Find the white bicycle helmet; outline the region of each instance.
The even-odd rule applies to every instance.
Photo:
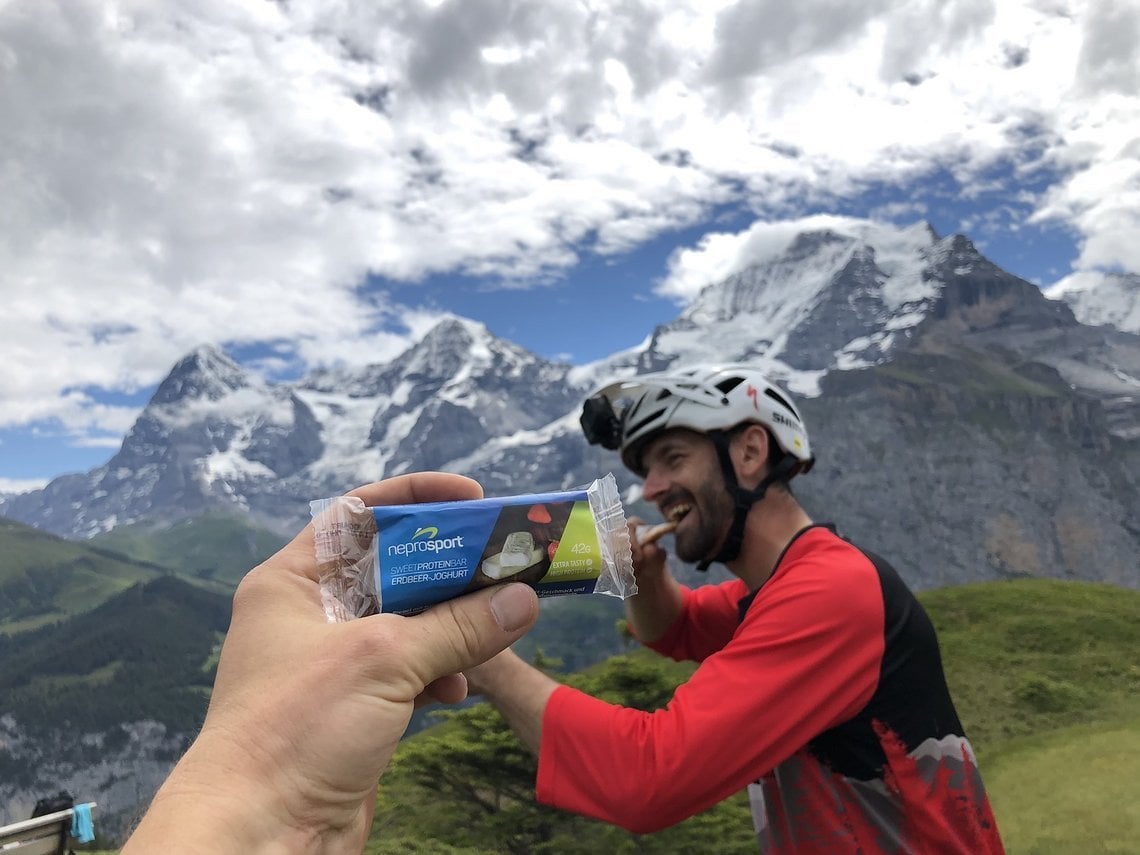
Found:
[[[641,454],[646,441],[663,430],[680,427],[704,433],[730,429],[746,422],[760,423],[769,430],[779,447],[798,462],[793,474],[809,471],[814,461],[807,432],[799,412],[788,396],[753,367],[745,365],[700,365],[677,371],[647,374],[612,383],[599,390],[584,405],[581,422],[588,441],[615,450],[620,449],[623,462],[630,470],[644,477]]]
[[[726,489],[734,501],[733,519],[718,553],[698,563],[698,570],[706,570],[713,561],[728,562],[738,558],[742,546],[746,520],[752,506],[763,498],[770,486],[809,471],[814,463],[809,440],[800,414],[788,397],[756,369],[747,365],[699,366],[677,371],[640,375],[605,386],[585,401],[580,422],[589,443],[620,451],[624,465],[643,478],[646,474],[641,455],[647,441],[665,429],[684,428],[708,434],[716,450]],[[765,426],[783,454],[772,456],[771,470],[753,490],[739,485],[729,451],[729,431],[744,423],[756,423]]]

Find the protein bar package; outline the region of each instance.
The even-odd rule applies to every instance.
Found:
[[[311,502],[317,558],[321,568],[321,591],[329,620],[339,622],[380,612],[408,614],[489,585],[519,580],[532,586],[540,597],[596,593],[626,598],[636,593],[626,520],[614,476],[610,474],[579,490],[463,501],[368,507],[359,498],[343,496]]]

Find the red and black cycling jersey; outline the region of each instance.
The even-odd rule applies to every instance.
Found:
[[[740,580],[684,590],[682,614],[653,648],[664,655],[701,663],[664,709],[648,713],[608,704],[565,686],[554,691],[544,712],[537,787],[540,801],[645,833],[668,827],[747,787],[761,851],[773,853],[1001,853],[1003,849],[982,780],[947,687],[934,628],[917,600],[889,564],[845,541],[825,526],[810,526],[787,546],[768,582],[751,594]]]

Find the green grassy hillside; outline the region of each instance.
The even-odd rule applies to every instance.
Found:
[[[1018,580],[934,591],[921,596],[940,634],[947,673],[959,710],[976,750],[1009,855],[1079,855],[1140,852],[1140,591],[1087,583],[1042,580]]]
[[[1113,720],[1140,712],[1140,591],[1098,584],[1038,579],[1026,579],[941,589],[920,595],[939,633],[946,671],[959,711],[982,760],[1013,739],[1077,724]]]
[[[265,560],[285,544],[286,538],[251,525],[245,518],[218,513],[180,521],[167,528],[156,529],[152,526],[134,525],[122,526],[92,539],[91,544],[146,561],[169,567],[189,577],[216,582],[232,588],[248,570]]]
[[[68,541],[0,517],[0,634],[14,634],[63,619],[94,607],[137,583],[153,579],[169,571],[155,563],[126,556],[88,543]]]
[[[1140,712],[1130,720],[1078,725],[1011,742],[993,757],[986,768],[986,778],[1010,855],[1091,855],[1095,853],[1140,853]]]

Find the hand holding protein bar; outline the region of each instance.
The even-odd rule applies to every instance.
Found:
[[[321,570],[321,589],[328,619],[338,622],[375,613],[409,614],[482,587],[518,580],[532,586],[540,597],[570,594],[597,593],[626,598],[636,593],[628,530],[616,482],[611,474],[579,490],[461,501],[367,508],[360,499],[344,496],[311,502],[317,557]]]
[[[456,704],[467,696],[466,672],[519,640],[537,620],[540,605],[529,586],[506,584],[474,593],[414,616],[378,615],[364,621],[330,624],[320,603],[319,570],[310,525],[289,544],[246,574],[238,586],[207,713],[197,736],[178,761],[121,850],[122,855],[151,855],[163,852],[237,853],[310,851],[361,852],[376,806],[376,787],[417,708],[426,703]],[[399,475],[352,491],[370,506],[481,497],[482,489],[470,479],[446,472]]]

